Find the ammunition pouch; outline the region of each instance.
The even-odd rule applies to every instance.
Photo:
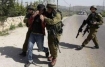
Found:
[[[50,34],[53,34],[52,30],[53,30],[58,34],[62,34],[63,33],[63,29],[64,23],[63,25],[62,21],[58,22],[57,24],[53,25],[47,25],[47,29]]]

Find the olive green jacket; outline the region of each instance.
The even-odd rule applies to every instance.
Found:
[[[61,17],[60,13],[57,13],[53,19],[47,18],[45,18],[45,22],[49,25],[54,25],[60,22],[61,21]]]
[[[96,13],[94,18],[98,19],[95,21],[97,21],[96,25],[102,25],[103,23],[103,18],[101,14],[98,14]],[[87,19],[88,22],[92,20],[92,14],[90,14]]]
[[[95,13],[95,14],[94,18],[92,17],[92,13],[91,13],[86,20],[86,24],[85,22],[81,27],[82,29],[87,23],[90,27],[91,28],[98,29],[100,25],[101,25],[105,22],[103,22],[103,18],[101,14]],[[92,19],[95,19],[96,24],[91,24],[89,23],[93,20]],[[93,21],[93,22],[94,22],[95,21]]]

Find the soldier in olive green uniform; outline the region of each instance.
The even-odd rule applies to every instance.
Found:
[[[55,25],[61,21],[61,17],[60,12],[59,14],[56,10],[56,5],[54,4],[47,4],[47,10],[46,17],[44,18],[47,25],[46,28],[47,26],[48,36],[48,44],[51,56],[52,57],[47,58],[50,60],[48,61],[52,61],[51,64],[54,65],[55,65],[56,61],[57,55],[58,46],[56,44],[55,46],[55,42],[54,44],[55,40],[54,37],[56,36],[52,35],[54,33],[51,31],[51,27],[54,25]],[[57,33],[56,39],[57,38],[59,42],[60,38],[60,33]],[[58,44],[59,44],[59,43],[58,42]]]
[[[27,12],[27,13],[23,21],[24,21],[24,22],[28,28],[28,30],[26,34],[26,38],[24,43],[23,46],[22,53],[19,54],[22,56],[26,56],[27,49],[28,45],[28,41],[31,33],[31,31],[29,27],[29,22],[28,21],[33,14],[34,10],[34,8],[30,5],[29,7],[28,5]]]
[[[97,8],[95,6],[91,6],[91,8],[90,9],[92,13],[89,15],[86,21],[89,26],[90,26],[89,29],[89,35],[88,36],[84,41],[80,47],[77,48],[80,50],[84,47],[92,40],[93,41],[95,45],[94,48],[99,49],[99,44],[98,43],[97,36],[96,35],[99,28],[99,26],[103,24],[103,19],[101,15],[97,13],[96,12]],[[81,31],[82,29],[86,24],[83,24],[80,29]]]

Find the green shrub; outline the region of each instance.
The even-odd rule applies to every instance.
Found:
[[[17,27],[16,26],[11,24],[10,28],[9,29],[9,30],[13,30]]]
[[[6,30],[1,32],[0,30],[0,36],[4,36],[9,34],[8,31],[9,30]]]
[[[103,17],[105,17],[105,11],[103,11],[102,14]]]
[[[23,25],[21,21],[18,25],[18,27],[23,27]]]

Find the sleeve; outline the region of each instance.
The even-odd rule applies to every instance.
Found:
[[[28,23],[29,14],[25,14],[27,15],[25,16],[23,21],[24,23]]]
[[[28,17],[27,19],[25,15],[23,22],[26,23],[28,22]]]
[[[105,22],[103,22],[103,18],[101,14],[98,14],[98,16],[100,20],[101,21],[97,22],[97,25],[101,25]]]
[[[55,17],[53,19],[47,18],[45,18],[45,22],[50,25],[52,25],[56,24],[61,21],[61,16],[58,12]]]
[[[81,30],[87,23],[88,25],[89,19],[90,21],[91,14],[90,14],[87,19],[83,21],[82,25],[80,27]]]

